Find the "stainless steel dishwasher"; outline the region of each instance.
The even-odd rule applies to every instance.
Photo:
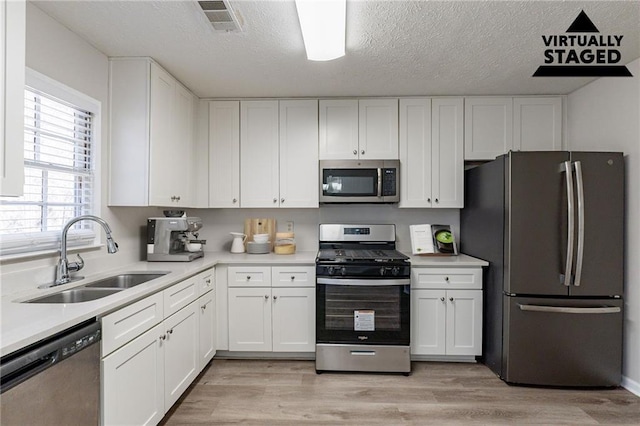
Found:
[[[0,361],[0,417],[3,426],[16,425],[97,425],[99,421],[100,399],[100,348],[101,330],[99,322],[94,319],[80,324],[4,357]]]

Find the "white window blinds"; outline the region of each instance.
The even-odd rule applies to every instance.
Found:
[[[0,255],[58,248],[60,232],[67,221],[76,216],[91,213],[94,193],[94,150],[92,132],[92,114],[39,91],[28,88],[25,92],[25,117],[24,148],[25,174],[24,195],[20,197],[0,197]],[[69,233],[69,246],[93,242],[95,237],[89,222],[81,221]]]

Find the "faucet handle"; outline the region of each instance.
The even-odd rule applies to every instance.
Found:
[[[77,254],[78,260],[77,262],[72,262],[68,264],[68,271],[71,272],[76,272],[81,270],[84,266],[84,261],[80,255],[81,254]]]

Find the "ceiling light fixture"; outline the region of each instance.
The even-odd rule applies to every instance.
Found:
[[[326,61],[335,59],[345,55],[346,11],[346,0],[295,0],[298,15],[308,60],[319,61]]]

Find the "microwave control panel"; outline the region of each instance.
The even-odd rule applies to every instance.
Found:
[[[383,171],[383,185],[382,196],[392,196],[396,195],[397,191],[396,186],[396,168],[384,168]]]

